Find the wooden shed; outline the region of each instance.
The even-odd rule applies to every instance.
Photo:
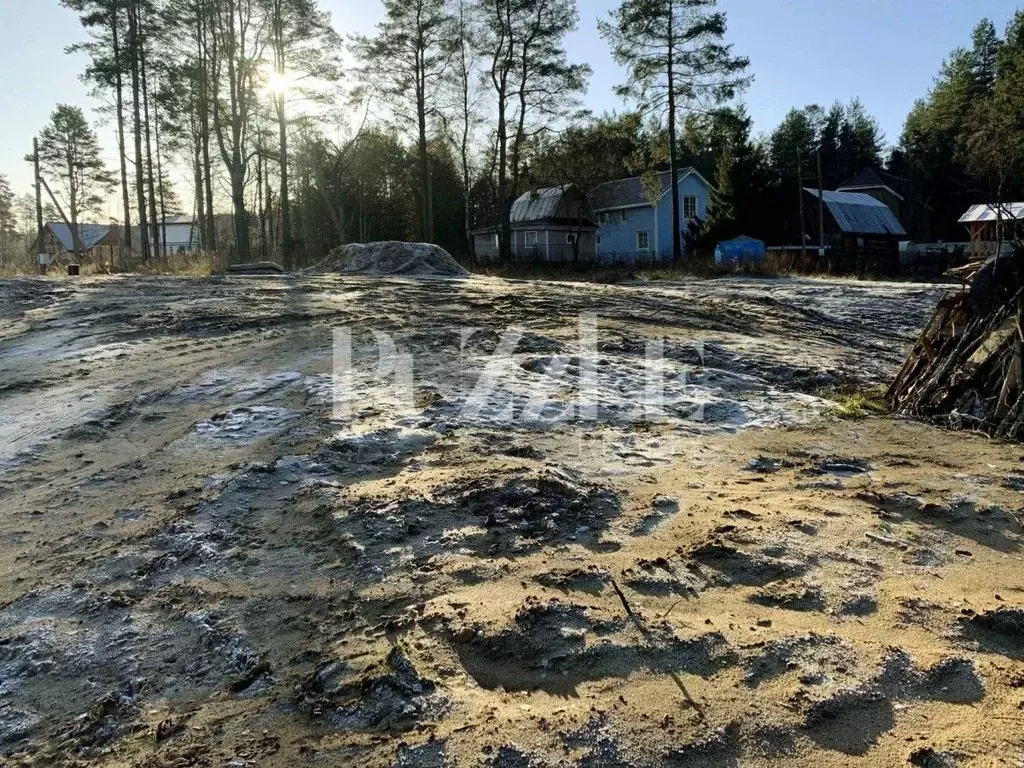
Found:
[[[971,258],[976,259],[995,254],[999,243],[1024,238],[1024,202],[974,205],[959,219],[959,223],[964,224],[970,235]]]

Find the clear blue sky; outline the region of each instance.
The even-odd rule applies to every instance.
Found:
[[[759,131],[770,131],[791,107],[860,97],[880,123],[890,143],[898,138],[905,117],[915,100],[926,93],[943,60],[953,48],[970,43],[970,31],[981,17],[989,16],[1001,31],[1022,0],[988,0],[982,3],[942,0],[719,0],[729,17],[729,37],[737,52],[750,57],[756,81],[745,99]],[[28,191],[32,173],[22,158],[31,149],[31,138],[46,122],[49,113],[57,102],[94,106],[78,78],[84,59],[63,53],[66,46],[84,38],[77,16],[61,7],[58,0],[0,0],[0,172],[8,175],[18,193]],[[586,104],[597,113],[623,108],[611,90],[622,78],[596,28],[596,19],[606,14],[619,0],[578,0],[581,16],[580,29],[568,43],[572,59],[589,63],[595,69]],[[370,31],[381,15],[379,0],[322,0],[342,34]],[[101,139],[107,147],[114,146],[112,126],[100,126]]]

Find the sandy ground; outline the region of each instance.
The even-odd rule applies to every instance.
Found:
[[[876,385],[892,375],[942,290],[936,286],[799,280],[737,280],[622,286],[307,277],[303,278],[6,280],[0,283],[0,758],[3,765],[212,766],[1018,766],[1024,761],[1024,449],[903,420],[840,420],[820,392],[845,381]],[[416,395],[411,407],[378,380],[374,329],[415,357]],[[332,421],[333,328],[351,328],[356,373],[347,391],[354,418]],[[667,380],[658,412],[637,413],[653,367]],[[597,315],[597,348],[578,347],[581,314]],[[660,339],[663,360],[645,363],[646,344]]]

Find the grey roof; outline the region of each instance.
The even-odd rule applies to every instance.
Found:
[[[844,233],[906,236],[906,232],[891,209],[884,203],[865,193],[823,191],[824,203],[840,228]],[[817,199],[819,190],[809,188],[805,190]]]
[[[555,218],[569,186],[564,186],[537,190],[525,193],[513,203],[510,214],[511,224]]]
[[[1000,212],[1002,220],[1024,220],[1024,203],[1004,203],[1000,205],[988,204],[974,205],[959,219],[959,223],[992,222],[998,221]]]
[[[91,250],[110,234],[112,228],[106,225],[88,224],[79,224],[78,228],[81,241],[86,250]],[[67,251],[74,251],[75,247],[71,227],[61,222],[50,222],[45,227],[49,229]]]
[[[604,183],[596,187],[591,194],[591,204],[595,210],[609,210],[650,204],[644,188],[642,176]],[[671,171],[658,172],[661,194],[665,194],[671,187]],[[692,167],[680,168],[678,172],[680,181],[693,173],[704,182],[703,177]]]
[[[866,189],[877,189],[882,188],[887,189],[903,201],[909,194],[909,184],[907,180],[879,169],[871,168],[866,168],[838,187],[837,191],[858,191]]]

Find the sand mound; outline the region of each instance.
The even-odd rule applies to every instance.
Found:
[[[316,274],[396,275],[419,277],[463,277],[469,274],[450,254],[440,247],[431,244],[388,241],[365,244],[347,244],[333,250],[323,262],[312,271]]]

